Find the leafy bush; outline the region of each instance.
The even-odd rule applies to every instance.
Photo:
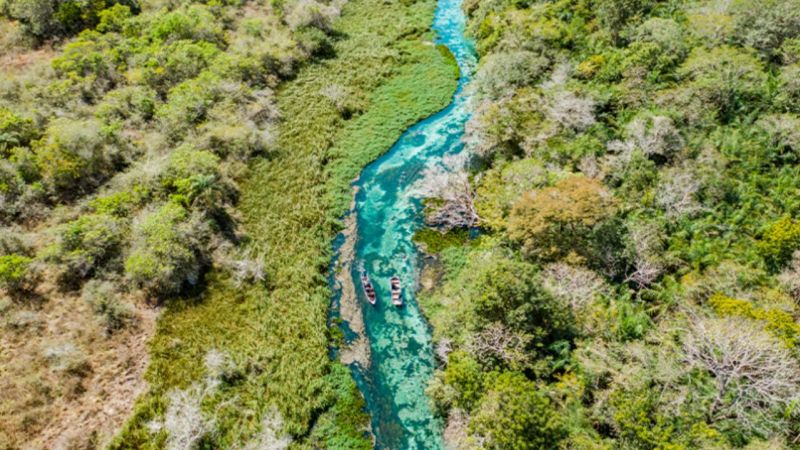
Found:
[[[452,403],[453,406],[471,410],[474,404],[477,402],[483,391],[483,380],[484,376],[480,364],[467,354],[456,350],[448,355],[447,366],[443,374],[444,383],[455,389],[457,395]]]
[[[48,127],[43,138],[33,144],[33,149],[37,164],[44,182],[53,194],[65,197],[74,196],[97,184],[110,175],[113,168],[119,164],[119,158],[112,144],[112,137],[96,121],[83,120],[56,119]]]
[[[791,260],[792,255],[796,250],[800,249],[800,223],[792,218],[785,216],[770,224],[764,232],[761,240],[757,245],[768,266],[774,270],[781,268],[784,264]]]
[[[117,219],[111,216],[102,214],[92,214],[83,216],[61,227],[55,257],[64,267],[62,281],[68,284],[73,284],[92,275],[120,252],[125,236],[125,229],[123,224]]]
[[[137,207],[146,201],[150,195],[148,189],[142,186],[136,186],[130,191],[119,192],[96,198],[90,201],[89,205],[97,214],[118,217],[127,217]]]
[[[23,255],[13,254],[0,256],[0,287],[2,287],[12,294],[21,293],[29,290],[33,288],[35,283],[35,274],[32,268],[32,259]]]
[[[561,303],[548,294],[539,284],[536,267],[527,263],[501,259],[497,259],[488,263],[484,262],[481,267],[476,269],[471,285],[466,286],[467,291],[474,293],[472,311],[473,329],[482,330],[497,322],[507,325],[510,329],[526,334],[530,344],[526,351],[533,352],[540,351],[557,340],[570,338],[572,330],[572,319],[568,306]]]
[[[110,124],[116,121],[122,121],[131,120],[135,123],[143,123],[148,121],[153,118],[158,103],[157,94],[155,91],[144,86],[126,86],[111,91],[106,94],[101,102],[99,103],[95,112],[96,117],[106,124]]]
[[[787,1],[770,0],[757,2],[750,0],[734,1],[731,9],[735,19],[736,34],[735,39],[740,43],[758,50],[767,58],[775,58],[779,56],[779,52],[783,44],[787,39],[796,38],[800,33],[800,20],[799,3],[793,0]]]
[[[488,390],[480,400],[470,422],[469,431],[483,441],[484,448],[496,450],[503,449],[515,449],[519,450],[547,448],[556,448],[564,435],[563,422],[546,394],[541,391],[521,373],[507,372],[491,377],[487,384]]]
[[[196,206],[202,211],[206,211],[213,214],[222,210],[232,199],[235,191],[234,186],[219,173],[219,157],[208,151],[195,150],[188,146],[182,146],[174,151],[170,156],[167,166],[162,174],[161,183],[167,190],[188,203]]]
[[[581,176],[570,176],[558,182],[555,186],[527,193],[515,202],[508,222],[509,236],[521,244],[524,252],[531,257],[542,260],[551,260],[563,256],[579,257],[586,255],[592,230],[603,221],[609,218],[614,211],[616,203],[612,195],[599,181]]]
[[[198,284],[205,264],[203,250],[203,246],[207,233],[206,224],[200,218],[192,216],[181,206],[175,203],[166,203],[154,211],[145,213],[134,222],[133,231],[133,243],[131,252],[125,262],[125,271],[130,280],[136,285],[156,295],[173,295],[179,293],[184,287]]]
[[[691,81],[688,86],[705,100],[710,102],[717,107],[723,120],[730,120],[732,116],[743,108],[752,108],[760,104],[765,94],[766,75],[762,64],[757,58],[747,51],[727,46],[721,46],[709,50],[702,47],[694,49],[679,70],[677,74]]]
[[[220,53],[219,48],[213,43],[204,41],[196,42],[185,40],[178,40],[159,47],[159,51],[148,60],[143,76],[150,87],[160,92],[165,92],[171,87],[183,81],[194,78],[209,66]]]
[[[541,79],[550,62],[547,58],[531,52],[523,51],[516,52],[492,54],[483,60],[475,78],[474,85],[478,99],[490,99],[495,100],[511,89],[532,83]]]
[[[194,4],[163,14],[156,15],[148,25],[146,32],[149,39],[162,43],[167,43],[181,40],[198,41],[205,41],[215,43],[223,43],[223,29],[219,21],[215,19],[214,14],[207,5]]]
[[[161,122],[168,136],[176,141],[184,138],[191,129],[205,119],[208,112],[217,100],[221,99],[225,93],[219,85],[221,80],[215,75],[206,71],[196,78],[180,83],[169,91],[168,101],[156,109],[156,116]]]
[[[29,145],[30,142],[38,137],[38,131],[31,119],[20,117],[8,109],[0,107],[0,157],[9,156],[10,150],[14,147],[23,147]]]

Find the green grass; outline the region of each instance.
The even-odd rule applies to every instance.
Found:
[[[434,228],[424,227],[415,232],[413,239],[414,242],[422,247],[426,254],[437,254],[448,248],[466,245],[469,241],[469,230],[465,229],[455,229],[444,233]]]
[[[330,337],[326,327],[330,297],[326,274],[331,255],[331,241],[351,200],[350,183],[363,167],[387,150],[406,128],[446,106],[456,86],[454,59],[430,43],[428,31],[433,18],[435,0],[387,3],[381,0],[351,0],[336,26],[335,57],[306,66],[295,79],[282,85],[277,96],[283,118],[277,151],[253,165],[248,179],[242,181],[242,196],[239,206],[252,249],[264,255],[268,273],[267,287],[234,288],[222,275],[212,274],[205,295],[194,303],[187,300],[171,302],[159,321],[147,376],[151,390],[138,401],[135,413],[113,448],[161,448],[164,436],[149,434],[146,423],[162,414],[166,406],[165,394],[174,388],[185,388],[204,379],[203,357],[212,348],[228,352],[236,368],[236,375],[223,383],[220,391],[204,401],[203,408],[215,415],[217,432],[212,445],[224,448],[239,444],[258,431],[262,413],[275,404],[285,419],[285,428],[295,436],[294,448],[366,449],[372,446],[363,433],[369,420],[363,412],[363,402],[347,369],[328,357]],[[320,90],[333,82],[345,88],[358,101],[363,112],[346,121]]]

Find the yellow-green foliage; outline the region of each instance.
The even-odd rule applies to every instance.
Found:
[[[582,335],[521,352],[531,359],[525,380],[550,387],[563,376],[576,375],[580,400],[559,405],[558,413],[568,424],[564,441],[546,448],[616,448],[655,449],[728,448],[797,447],[787,439],[799,423],[789,395],[779,394],[780,407],[746,400],[756,389],[745,380],[726,382],[719,372],[677,362],[690,360],[699,332],[685,325],[686,306],[710,298],[702,307],[766,329],[794,351],[764,345],[764,353],[780,358],[796,357],[798,335],[793,301],[777,294],[777,285],[797,296],[798,264],[790,259],[800,250],[800,226],[797,219],[800,172],[797,134],[800,15],[799,0],[662,2],[650,0],[557,0],[544,2],[465,0],[464,6],[481,60],[471,87],[475,109],[467,128],[466,146],[475,154],[476,206],[485,229],[480,241],[496,243],[486,249],[481,243],[446,247],[432,269],[443,282],[420,296],[440,349],[460,356],[463,351],[480,362],[487,346],[508,357],[524,338],[508,332],[518,316],[491,314],[498,323],[489,330],[474,325],[466,311],[483,303],[496,286],[476,278],[491,261],[485,254],[543,265],[539,273],[547,289],[568,291],[586,299],[602,284],[609,288],[587,308],[572,301]],[[428,389],[440,410],[458,424],[456,380],[446,380],[441,369]],[[797,390],[793,360],[790,371],[771,373],[768,384]],[[535,271],[515,274],[520,282],[490,273],[502,285],[537,284]],[[484,448],[525,448],[527,442],[492,443],[491,439],[481,439]],[[729,337],[715,330],[706,342],[726,342],[750,331],[734,330]],[[754,303],[712,294],[719,293],[758,295]],[[472,423],[467,439],[485,438]],[[496,310],[513,311],[514,304],[496,303]],[[581,174],[566,187],[564,174]],[[467,415],[474,423],[478,414],[474,407]],[[733,401],[737,413],[725,409]]]
[[[29,267],[32,261],[31,258],[22,255],[13,254],[0,256],[0,286],[11,291],[16,291],[23,287],[28,273]]]
[[[521,243],[524,252],[542,260],[552,259],[572,252],[578,255],[586,250],[588,237],[594,227],[612,215],[616,206],[616,201],[604,185],[596,180],[581,176],[570,176],[558,182],[555,186],[527,193],[515,202],[508,221],[509,237]]]
[[[17,146],[26,146],[33,139],[37,136],[37,131],[31,119],[20,117],[10,110],[5,108],[0,108],[0,157],[6,156],[10,149]]]
[[[481,224],[490,228],[500,230],[506,227],[507,219],[514,202],[522,195],[530,190],[544,186],[548,181],[548,175],[544,168],[533,159],[521,159],[494,168],[484,173],[476,189],[476,207],[481,218]]]
[[[785,216],[769,225],[763,235],[761,240],[758,245],[760,251],[771,268],[776,269],[780,267],[791,259],[792,253],[796,250],[800,249],[800,222],[789,217]]]
[[[772,308],[763,308],[755,306],[750,301],[728,297],[722,294],[715,294],[709,300],[711,306],[715,309],[718,314],[726,316],[737,316],[744,317],[763,322],[766,330],[778,337],[787,347],[794,348],[800,341],[800,326],[796,322],[791,314],[783,310]]]

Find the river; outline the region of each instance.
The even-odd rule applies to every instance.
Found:
[[[376,441],[375,449],[442,449],[442,423],[433,413],[424,390],[433,373],[435,362],[432,349],[430,329],[414,297],[419,271],[420,258],[412,241],[413,234],[422,224],[422,204],[413,187],[425,167],[443,163],[443,157],[461,152],[465,125],[470,116],[466,88],[476,64],[476,53],[472,42],[464,35],[465,19],[460,0],[439,0],[433,26],[437,34],[437,44],[446,45],[457,59],[461,74],[457,90],[450,105],[446,109],[410,127],[386,154],[364,169],[354,187],[356,192],[353,210],[350,214],[349,237],[341,238],[337,246],[337,259],[345,261],[343,272],[351,278],[337,284],[336,295],[342,296],[342,285],[348,286],[350,307],[342,297],[342,326],[350,342],[361,341],[360,356],[341,357],[350,366],[366,401]],[[362,266],[367,270],[376,289],[379,301],[374,307],[368,303],[360,286],[359,275]],[[401,277],[405,306],[399,309],[391,305],[388,279],[394,275]],[[350,244],[341,245],[343,238],[350,240]]]

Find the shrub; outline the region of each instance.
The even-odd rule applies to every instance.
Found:
[[[52,60],[51,64],[56,73],[63,79],[80,78],[86,79],[96,88],[106,92],[108,87],[119,81],[120,76],[117,72],[115,63],[112,59],[111,47],[116,43],[105,40],[104,35],[94,32],[88,32],[83,34],[77,39],[65,45],[61,54]]]
[[[321,3],[314,0],[291,0],[286,7],[286,11],[284,15],[284,19],[289,27],[293,30],[297,30],[304,27],[315,27],[325,31],[331,31],[332,22],[339,16],[340,11],[336,3],[330,4]]]
[[[150,196],[148,189],[142,186],[136,186],[129,191],[123,191],[95,198],[89,202],[89,206],[98,214],[116,217],[126,217],[137,207],[142,205]]]
[[[769,268],[777,270],[784,266],[791,258],[793,253],[800,248],[800,223],[792,218],[785,216],[769,225],[763,234],[761,239],[758,243],[758,247]]]
[[[778,278],[781,284],[788,292],[796,302],[800,302],[800,252],[794,251],[791,264],[781,272]],[[2,244],[0,241],[0,248]]]
[[[108,7],[119,2],[112,0],[6,0],[0,4],[0,14],[22,23],[25,32],[41,41],[54,37],[73,35],[85,29],[93,27],[99,22],[102,11]],[[124,0],[118,3],[124,3],[138,12],[137,2]]]
[[[793,114],[768,114],[761,117],[755,124],[767,133],[771,145],[780,151],[789,150],[800,156],[800,117]]]
[[[597,5],[597,16],[600,22],[606,30],[614,36],[618,36],[629,23],[636,22],[642,19],[647,11],[652,6],[652,2],[648,0],[600,0]]]
[[[626,135],[644,154],[650,158],[662,163],[671,159],[684,147],[684,140],[670,117],[646,113],[640,115],[630,122],[626,128]]]
[[[67,342],[48,346],[43,349],[42,355],[53,370],[73,375],[82,376],[87,374],[92,369],[85,352],[71,343]]]
[[[85,278],[93,274],[112,258],[118,254],[125,235],[123,224],[117,219],[111,216],[103,214],[92,214],[83,216],[62,226],[59,232],[59,238],[56,259],[64,265],[65,270],[62,276],[62,281],[69,284]]]
[[[271,149],[274,140],[270,127],[260,128],[252,122],[248,121],[232,123],[217,121],[208,121],[199,128],[200,137],[196,141],[199,148],[209,150],[224,159],[231,161],[247,162],[255,154],[263,153]]]
[[[114,4],[114,5],[100,12],[98,16],[99,22],[96,28],[100,33],[118,32],[122,32],[125,28],[133,12],[130,6],[121,4]]]
[[[32,267],[32,258],[17,254],[0,255],[0,287],[2,287],[12,294],[21,293],[31,290],[34,286],[35,282],[35,274]]]
[[[9,156],[10,150],[14,147],[20,147],[29,145],[30,141],[38,137],[38,131],[31,119],[20,117],[8,109],[0,107],[0,159],[4,156]]]
[[[168,101],[157,108],[156,115],[169,137],[176,141],[185,137],[188,131],[203,121],[211,107],[226,94],[219,86],[221,80],[215,75],[206,71],[196,78],[182,82],[169,91]]]
[[[616,203],[611,193],[599,181],[581,176],[570,176],[558,182],[555,186],[527,193],[514,203],[508,223],[509,236],[522,245],[522,249],[527,255],[540,260],[551,260],[571,254],[576,255],[586,255],[590,236],[593,229],[613,214]]]
[[[767,58],[776,58],[780,56],[779,52],[785,40],[797,37],[800,33],[800,3],[794,0],[785,1],[777,0],[741,0],[732,3],[731,11],[734,15],[736,31],[734,37],[737,42],[756,49]]]
[[[95,116],[104,123],[108,124],[118,121],[132,120],[135,123],[142,123],[148,121],[153,118],[158,103],[157,94],[154,90],[144,86],[126,86],[111,91],[106,94],[98,105],[95,111]]]
[[[526,51],[517,51],[505,53],[492,53],[483,59],[476,75],[473,84],[477,99],[497,100],[515,88],[529,85],[541,79],[550,64],[548,59],[538,54]]]
[[[507,218],[511,211],[513,203],[525,193],[533,189],[541,188],[547,184],[549,179],[548,171],[535,159],[530,158],[514,161],[507,164],[498,165],[482,174],[478,181],[475,204],[482,225],[495,230],[502,230],[507,224]]]
[[[558,448],[558,442],[565,436],[562,420],[546,394],[540,391],[535,384],[525,378],[521,373],[507,372],[496,376],[488,384],[488,391],[481,399],[472,416],[469,427],[470,432],[482,440],[484,448],[493,450],[508,449],[525,450],[525,449]]]
[[[95,314],[99,316],[107,332],[111,333],[133,323],[136,318],[136,313],[134,307],[120,299],[120,295],[111,282],[94,280],[87,282],[82,291],[82,297],[92,309]]]
[[[167,92],[169,88],[181,82],[195,77],[208,67],[221,52],[215,44],[203,41],[195,42],[184,40],[180,40],[159,47],[159,51],[148,60],[145,69],[144,76],[147,83],[154,89],[160,92]]]
[[[445,383],[454,389],[457,394],[453,403],[454,406],[470,410],[479,398],[483,390],[483,374],[480,365],[469,355],[463,352],[455,351],[449,354],[446,368],[443,374]]]
[[[743,108],[752,108],[759,104],[765,93],[765,83],[767,78],[761,62],[749,52],[728,46],[722,46],[709,49],[702,47],[695,48],[679,70],[678,74],[689,81],[689,86],[705,99],[715,105],[720,113],[723,120],[728,120]]]
[[[572,266],[562,263],[553,263],[544,267],[542,274],[542,287],[560,301],[568,305],[575,311],[581,311],[589,305],[601,295],[608,294],[610,290],[604,280],[593,271],[579,266]]]
[[[687,167],[675,167],[662,172],[661,174],[662,180],[657,186],[655,196],[655,203],[665,211],[667,217],[671,219],[679,219],[685,217],[692,217],[705,210],[697,198],[702,186],[701,182],[692,170]]]
[[[715,294],[709,300],[709,302],[719,315],[733,317],[742,317],[759,321],[763,323],[765,329],[781,341],[787,348],[794,348],[800,341],[800,327],[790,313],[777,309],[767,309],[756,307],[750,301],[733,298],[720,294]]]
[[[110,175],[118,159],[112,146],[110,136],[96,121],[82,120],[56,119],[48,127],[42,140],[36,142],[33,147],[37,164],[40,169],[43,180],[52,193],[67,197],[75,195],[90,187],[96,186],[102,180]]]
[[[12,164],[4,160],[0,160],[0,221],[7,221],[17,215],[17,205],[16,201],[24,190],[24,182],[19,175]]]
[[[538,274],[535,266],[527,263],[501,259],[497,259],[482,263],[481,267],[476,269],[471,282],[465,289],[473,294],[472,309],[474,324],[470,327],[477,331],[484,330],[496,323],[502,323],[515,332],[521,332],[530,344],[526,350],[532,353],[540,351],[557,340],[569,338],[572,332],[572,318],[568,307],[550,296],[538,283]]]
[[[207,224],[197,217],[190,217],[187,211],[180,205],[171,202],[163,205],[154,211],[145,213],[135,221],[133,229],[133,243],[131,252],[125,262],[125,270],[127,275],[134,284],[156,295],[171,295],[179,293],[185,285],[196,285],[199,281],[204,263],[203,246],[207,232]]]
[[[651,17],[638,26],[633,34],[636,42],[651,43],[656,44],[659,49],[664,53],[664,57],[669,58],[670,63],[678,62],[686,56],[689,46],[685,39],[683,27],[673,19],[656,17]]]
[[[202,150],[194,150],[187,144],[174,151],[170,156],[168,164],[161,177],[162,185],[170,192],[175,194],[201,210],[215,214],[223,209],[232,199],[235,192],[234,186],[219,173],[219,158],[211,152]]]
[[[778,104],[790,111],[796,112],[800,112],[800,83],[800,63],[795,63],[781,69],[778,79],[780,83],[780,89],[776,100]]]
[[[223,43],[224,32],[220,21],[215,18],[213,13],[209,7],[205,5],[194,4],[165,14],[156,15],[154,20],[150,23],[145,32],[151,40],[163,43],[167,43],[182,40]]]

